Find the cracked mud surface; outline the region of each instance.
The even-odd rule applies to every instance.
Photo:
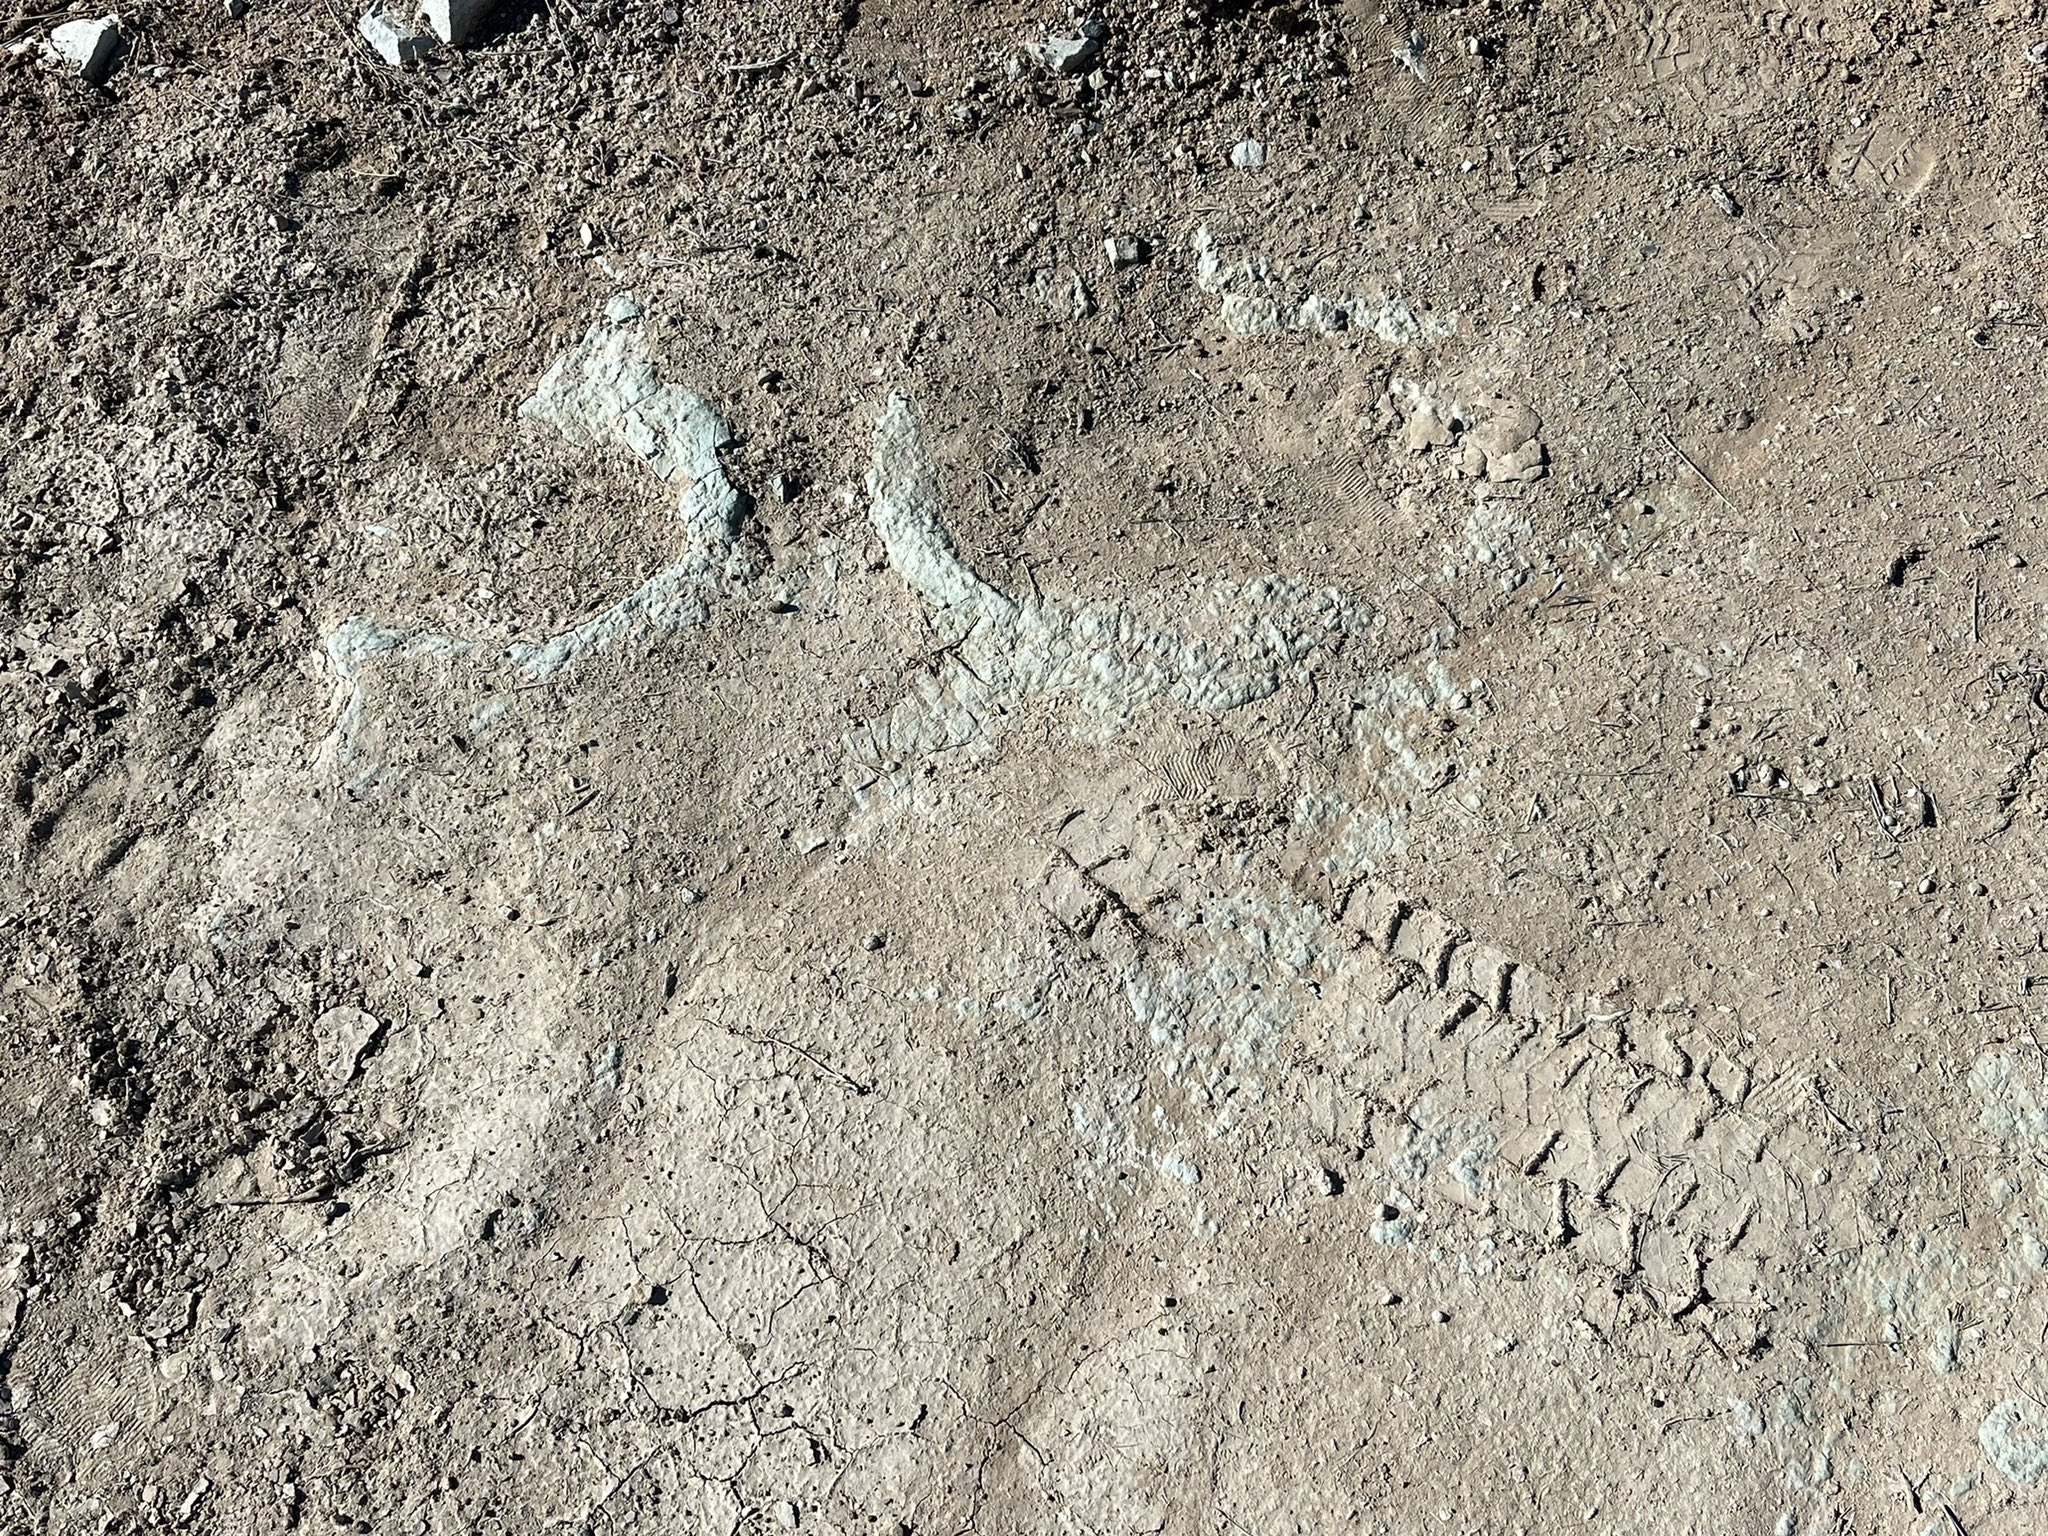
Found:
[[[339,9],[261,1],[122,13],[123,53],[98,86],[22,55],[0,71],[0,818],[0,1531],[1640,1532],[2030,1533],[2048,1519],[2048,1086],[2040,407],[2048,21],[2031,5],[1111,4],[1090,40],[1060,11],[961,0],[501,6],[466,50],[387,70]]]

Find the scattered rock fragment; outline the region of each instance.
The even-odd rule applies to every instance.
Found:
[[[1092,20],[1081,23],[1073,35],[1050,36],[1028,45],[1026,51],[1033,60],[1052,73],[1067,76],[1081,76],[1090,72],[1099,56],[1106,29],[1102,23]]]
[[[1349,330],[1368,332],[1383,341],[1404,345],[1432,340],[1455,333],[1456,319],[1414,314],[1402,299],[1383,290],[1332,295],[1308,291],[1286,271],[1257,256],[1227,262],[1207,227],[1201,226],[1192,237],[1196,287],[1218,298],[1221,321],[1232,334],[1247,339],[1273,338],[1293,332],[1335,334]]]
[[[19,1321],[31,1252],[27,1244],[13,1243],[0,1248],[0,1349],[9,1344]]]
[[[119,41],[118,19],[112,15],[93,19],[83,19],[67,22],[53,29],[46,45],[46,54],[54,62],[71,67],[81,79],[95,83],[103,79],[110,69]]]
[[[1148,257],[1149,249],[1144,241],[1130,237],[1112,237],[1104,241],[1105,256],[1112,271],[1122,271],[1140,264]]]
[[[161,1342],[183,1333],[190,1328],[196,1315],[197,1298],[195,1293],[188,1290],[175,1292],[167,1296],[146,1314],[143,1321],[144,1336],[152,1341]]]
[[[1512,481],[1529,482],[1543,476],[1547,456],[1538,435],[1542,423],[1538,414],[1522,403],[1497,397],[1483,404],[1484,416],[1479,425],[1466,437],[1460,458],[1460,470],[1471,478],[1482,478],[1497,484]]]
[[[1230,153],[1230,161],[1233,167],[1243,170],[1261,170],[1266,162],[1266,152],[1263,144],[1255,139],[1247,138],[1234,146]]]
[[[357,1007],[338,1007],[327,1010],[315,1021],[314,1029],[322,1060],[327,1068],[329,1093],[340,1093],[354,1079],[360,1060],[383,1028],[377,1017]]]
[[[381,8],[368,11],[361,18],[358,25],[359,35],[386,65],[396,68],[424,57],[432,51],[432,39],[395,20]]]
[[[190,1523],[200,1503],[212,1489],[213,1485],[207,1477],[201,1475],[196,1479],[176,1511],[177,1523],[184,1524]]]
[[[1497,486],[1527,483],[1543,478],[1548,456],[1539,435],[1542,424],[1538,414],[1522,403],[1489,391],[1460,399],[1455,384],[1427,385],[1395,376],[1381,402],[1384,420],[1399,425],[1399,439],[1410,453],[1421,454],[1436,448],[1455,448],[1454,461],[1459,474]]]

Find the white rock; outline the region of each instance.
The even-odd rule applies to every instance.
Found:
[[[432,40],[395,21],[381,9],[372,9],[359,20],[359,33],[384,63],[395,68],[425,56],[432,48]]]
[[[1101,46],[1108,29],[1099,21],[1089,20],[1079,24],[1072,35],[1048,37],[1028,45],[1026,50],[1033,59],[1050,72],[1070,76],[1084,75],[1092,70],[1101,52]]]
[[[1250,338],[1279,337],[1285,329],[1276,300],[1270,296],[1227,293],[1221,299],[1220,314],[1224,324],[1235,335]]]
[[[1112,270],[1123,270],[1139,264],[1145,257],[1145,247],[1141,241],[1128,237],[1111,237],[1104,242],[1105,255]]]
[[[1230,154],[1230,161],[1234,167],[1245,170],[1259,170],[1265,165],[1266,153],[1263,144],[1254,139],[1247,138],[1234,146]]]
[[[49,36],[46,52],[53,60],[73,66],[81,78],[95,82],[104,78],[119,42],[118,21],[113,15],[96,19],[71,21],[56,27]]]
[[[423,0],[421,10],[434,34],[443,42],[458,47],[466,41],[476,26],[495,6],[497,0]]]
[[[1082,37],[1052,37],[1030,45],[1028,50],[1033,58],[1049,71],[1057,74],[1073,76],[1088,73],[1099,51],[1099,46],[1093,39]]]
[[[354,1079],[362,1056],[384,1027],[379,1020],[362,1009],[344,1006],[326,1010],[314,1023],[315,1040],[328,1075],[327,1092],[339,1095]]]
[[[177,1510],[177,1519],[180,1524],[190,1523],[200,1502],[211,1490],[213,1486],[210,1480],[202,1474],[196,1480]]]
[[[1321,334],[1334,334],[1344,330],[1348,322],[1348,313],[1340,304],[1324,295],[1311,293],[1301,303],[1295,321],[1295,329],[1312,330]]]
[[[2048,1418],[2031,1399],[2014,1398],[2001,1402],[1982,1423],[1978,1438],[1984,1453],[2011,1483],[2031,1488],[2048,1475]]]

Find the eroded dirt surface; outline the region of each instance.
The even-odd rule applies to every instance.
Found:
[[[1088,1532],[2035,1532],[2048,1520],[2048,1055],[2043,1043],[2042,260],[2048,26],[2033,4],[1111,4],[1089,13],[962,0],[501,5],[466,49],[388,69],[343,4],[133,8],[97,85],[36,56],[58,14],[21,14],[0,80],[0,817],[0,1530]]]

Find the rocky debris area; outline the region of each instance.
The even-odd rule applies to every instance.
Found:
[[[403,0],[392,0],[389,5],[379,2],[361,15],[357,32],[382,62],[395,68],[427,59],[438,43],[455,47],[465,46],[495,8],[497,0],[421,0],[416,9],[408,11]]]
[[[0,1531],[1081,1530],[2035,1530],[2048,1469],[2038,1345],[2048,1322],[2048,1094],[2034,1025],[2044,939],[2038,388],[2048,42],[2034,5],[1739,8],[1206,0],[1077,8],[932,0],[164,5],[25,7],[0,35],[0,1126]]]
[[[1441,386],[1430,387],[1409,379],[1393,377],[1379,406],[1390,427],[1398,426],[1400,440],[1410,453],[1423,454],[1434,449],[1455,449],[1447,457],[1461,475],[1498,484],[1508,482],[1526,483],[1541,479],[1548,457],[1539,436],[1542,422],[1533,410],[1519,402],[1496,395],[1470,400],[1446,398]]]

